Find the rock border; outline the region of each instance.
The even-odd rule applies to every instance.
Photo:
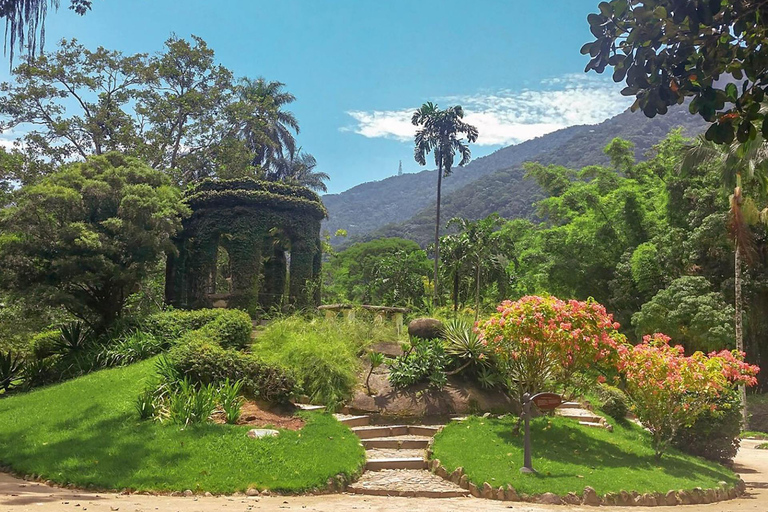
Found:
[[[469,491],[472,497],[503,501],[513,501],[555,505],[618,506],[665,506],[706,504],[735,499],[746,493],[746,485],[743,479],[739,479],[735,486],[720,481],[718,488],[703,489],[699,487],[690,490],[671,490],[666,493],[640,493],[633,491],[610,492],[600,497],[591,486],[585,487],[581,495],[571,492],[563,496],[548,492],[542,494],[530,495],[519,493],[511,486],[494,488],[488,481],[479,486],[471,482],[461,466],[450,472],[441,464],[439,459],[432,459],[431,442],[427,452],[429,458],[429,470],[438,476],[450,481]]]

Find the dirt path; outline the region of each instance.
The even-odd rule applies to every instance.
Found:
[[[337,495],[250,498],[242,497],[173,497],[134,495],[97,494],[80,492],[27,482],[0,473],[0,512],[17,512],[28,511],[51,512],[57,511],[126,512],[185,512],[278,511],[286,509],[327,512],[408,510],[412,512],[433,512],[437,510],[452,512],[477,511],[527,511],[600,510],[606,512],[626,512],[628,507],[580,507],[546,506],[514,502],[501,502],[472,498],[439,499],[373,497],[341,494]],[[736,458],[736,470],[747,483],[747,495],[739,499],[707,505],[696,505],[685,507],[654,507],[660,511],[700,510],[724,512],[768,511],[768,451],[754,449],[758,442],[746,440],[742,444],[742,448]]]

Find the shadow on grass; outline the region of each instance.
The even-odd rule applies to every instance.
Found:
[[[550,473],[549,477],[576,477],[579,471],[586,467],[593,468],[653,468],[674,477],[683,478],[694,476],[718,480],[722,474],[710,467],[704,461],[700,462],[679,456],[675,451],[671,450],[658,461],[653,453],[638,453],[632,446],[633,440],[627,435],[620,432],[610,433],[606,431],[587,432],[586,428],[567,420],[554,421],[550,423],[540,420],[531,423],[531,437],[533,456],[560,464],[572,464],[580,468],[571,472],[564,468]],[[505,443],[514,445],[521,449],[523,444],[523,435],[515,436],[510,429],[502,429],[501,423],[494,428],[499,438]],[[635,434],[643,437],[643,432]]]

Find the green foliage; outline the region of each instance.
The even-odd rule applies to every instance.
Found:
[[[213,340],[209,339],[200,331],[193,331],[186,336],[183,343],[180,343],[171,350],[168,357],[173,369],[174,374],[187,379],[193,384],[206,386],[210,384],[219,384],[228,381],[243,381],[243,391],[252,396],[256,396],[266,401],[281,402],[286,401],[294,391],[295,381],[283,368],[268,362],[264,362],[263,358],[256,355],[223,348]]]
[[[123,336],[115,342],[110,344],[104,348],[100,356],[103,365],[109,367],[130,364],[146,359],[163,351],[163,344],[159,339],[152,335],[141,331],[133,331]]]
[[[62,325],[60,329],[60,334],[59,338],[53,347],[54,353],[64,356],[78,356],[84,354],[93,348],[95,337],[94,332],[84,323],[80,321],[76,321]]]
[[[241,415],[241,410],[244,400],[240,394],[243,387],[243,381],[237,381],[231,382],[228,378],[219,386],[217,400],[221,406],[225,414],[226,423],[235,424]]]
[[[598,406],[601,410],[613,418],[620,421],[624,420],[629,410],[629,405],[627,397],[619,388],[603,384],[597,387],[596,392],[599,401]]]
[[[257,338],[251,349],[266,361],[286,367],[291,370],[304,394],[308,395],[312,402],[326,405],[329,409],[333,409],[352,397],[360,368],[360,358],[369,344],[379,335],[390,332],[377,333],[373,325],[363,321],[354,321],[311,319],[294,316],[274,321]]]
[[[188,211],[179,201],[179,194],[165,175],[148,167],[137,159],[114,152],[66,165],[37,184],[23,187],[16,196],[13,206],[4,209],[0,215],[0,265],[3,286],[26,299],[53,306],[61,306],[77,317],[106,328],[119,316],[131,291],[144,279],[166,251],[173,250],[169,240],[180,227],[180,217]]]
[[[628,491],[665,493],[671,489],[717,488],[720,480],[734,486],[738,478],[730,469],[671,449],[661,461],[656,460],[649,434],[640,427],[631,423],[615,423],[613,432],[578,425],[574,420],[556,417],[539,417],[531,421],[532,462],[537,474],[523,474],[519,470],[523,463],[523,435],[512,435],[518,420],[517,416],[509,415],[501,419],[472,417],[462,422],[451,422],[436,436],[433,446],[433,457],[440,460],[450,473],[461,465],[470,481],[478,485],[482,482],[492,482],[494,487],[511,485],[520,494],[537,494],[552,492],[562,496],[570,492],[581,494],[585,486],[591,486],[600,496],[610,492]]]
[[[40,332],[33,337],[30,343],[30,350],[35,359],[42,360],[56,353],[62,334],[61,329],[53,329]]]
[[[172,309],[151,315],[143,321],[142,329],[159,339],[167,346],[174,344],[181,336],[190,331],[198,330],[207,324],[212,322],[218,318],[224,310],[218,309],[180,310],[176,310]]]
[[[141,420],[146,420],[152,418],[156,415],[157,411],[155,399],[155,389],[147,388],[138,395],[136,402],[136,410]]]
[[[415,339],[406,353],[396,358],[390,365],[389,381],[396,389],[402,389],[423,382],[428,382],[430,386],[440,389],[447,383],[445,368],[449,362],[442,340],[427,340]]]
[[[714,403],[716,410],[708,410],[699,415],[692,426],[685,426],[677,431],[672,441],[673,446],[684,452],[721,463],[728,463],[734,458],[739,448],[739,437],[741,430],[742,416],[740,398],[737,390],[730,390],[729,392],[723,393]]]
[[[232,309],[224,309],[218,314],[214,320],[203,326],[200,330],[200,334],[204,337],[216,340],[224,349],[234,349],[238,350],[243,349],[251,343],[251,334],[253,327],[250,316],[244,311]]]
[[[337,254],[324,267],[324,292],[326,302],[339,301],[377,305],[400,306],[420,303],[424,293],[424,280],[430,273],[430,263],[425,252],[414,242],[398,238],[386,238],[368,242],[356,244]]]
[[[466,368],[471,367],[478,370],[489,364],[489,355],[485,344],[482,343],[480,337],[473,327],[472,323],[461,318],[454,318],[448,320],[444,325],[444,337],[445,353],[454,360],[459,369],[455,373]]]
[[[649,117],[667,113],[670,106],[682,103],[685,98],[693,98],[689,105],[690,113],[697,113],[711,125],[706,137],[718,143],[743,142],[756,137],[758,130],[768,137],[768,123],[760,107],[765,95],[766,70],[761,60],[762,43],[768,36],[768,31],[759,5],[747,0],[731,1],[693,0],[689,1],[663,0],[649,6],[640,0],[612,0],[600,3],[598,12],[587,17],[594,40],[585,44],[580,52],[591,57],[585,71],[594,70],[600,74],[609,66],[613,68],[613,81],[627,83],[622,95],[637,96],[631,110],[641,110]],[[740,85],[718,79],[725,75],[731,75]],[[702,34],[717,34],[717,37],[702,37]]]
[[[366,380],[365,384],[369,395],[373,394],[372,393],[370,385],[370,379],[374,370],[385,362],[385,357],[383,353],[373,351],[368,352],[368,356],[370,367]]]
[[[182,429],[175,425],[150,421],[137,421],[136,398],[154,373],[154,362],[150,360],[124,367],[96,372],[78,379],[0,400],[0,450],[4,464],[19,473],[39,475],[60,485],[73,484],[82,488],[90,485],[98,489],[130,489],[165,493],[190,489],[198,493],[209,491],[216,494],[243,492],[250,487],[288,493],[298,493],[326,487],[327,480],[340,473],[352,478],[360,472],[365,459],[358,438],[329,414],[303,414],[306,424],[300,431],[282,430],[276,438],[257,440],[247,437],[248,426],[206,424],[192,425]],[[243,465],[244,460],[270,462]]]
[[[201,385],[194,384],[186,377],[179,382],[178,388],[168,395],[166,403],[168,419],[173,423],[185,425],[205,423],[213,413],[216,406],[216,390],[213,384]]]
[[[9,351],[10,352],[0,352],[0,391],[8,392],[13,387],[16,385],[18,380],[22,377],[22,360],[20,356]]]
[[[660,291],[632,317],[632,322],[635,327],[638,338],[656,332],[662,332],[669,335],[675,342],[683,345],[689,353],[699,350],[706,352],[732,347],[734,338],[733,323],[734,312],[733,307],[726,303],[720,293],[712,291],[712,286],[704,276],[684,276],[675,280],[665,289]]]

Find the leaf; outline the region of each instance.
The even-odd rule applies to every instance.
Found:
[[[737,86],[733,83],[728,83],[725,88],[725,91],[727,98],[733,102],[736,102],[738,97],[738,91]]]

